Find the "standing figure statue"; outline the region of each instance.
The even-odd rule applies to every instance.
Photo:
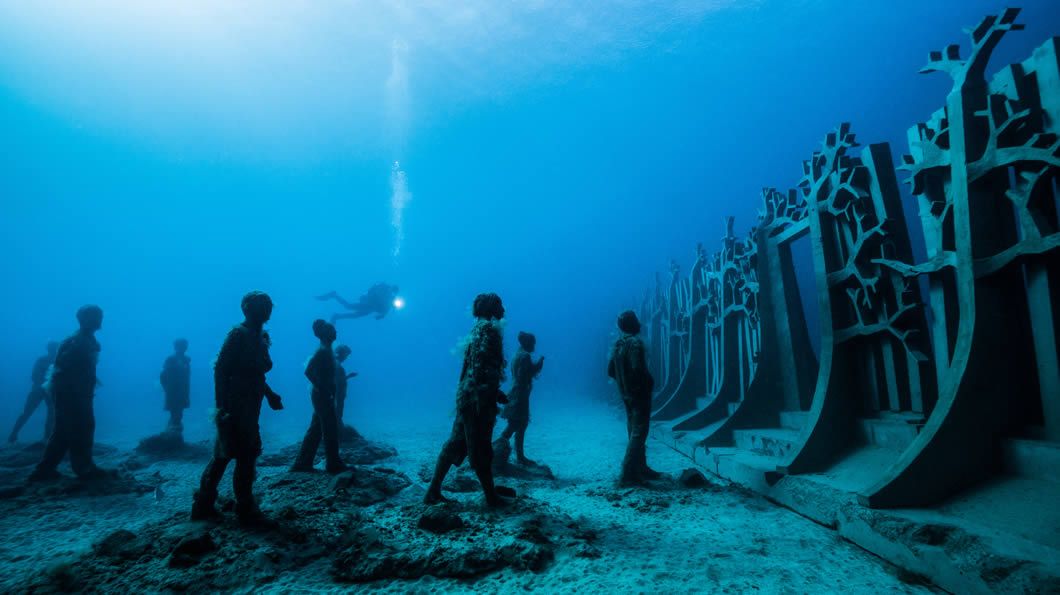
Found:
[[[183,430],[182,420],[184,410],[190,407],[190,359],[186,354],[189,345],[186,339],[181,338],[174,341],[174,353],[165,360],[160,376],[160,381],[165,395],[164,408],[170,415],[166,432],[182,436]]]
[[[528,467],[537,464],[525,456],[524,447],[525,433],[530,420],[529,400],[534,379],[539,375],[543,367],[544,357],[540,357],[535,364],[531,356],[536,347],[536,337],[531,333],[520,332],[518,336],[520,347],[514,357],[511,365],[513,384],[508,394],[509,402],[500,414],[508,422],[494,446],[494,451],[510,453],[508,442],[514,434],[514,448],[518,463]]]
[[[648,436],[654,380],[647,367],[646,350],[643,340],[639,337],[640,323],[633,311],[625,311],[618,318],[618,327],[622,333],[612,347],[608,367],[608,375],[615,381],[626,409],[627,421],[628,445],[622,465],[620,484],[631,485],[659,478],[661,474],[649,468],[646,461],[646,441]]]
[[[375,319],[379,320],[385,317],[395,306],[399,290],[398,286],[380,283],[370,287],[365,294],[361,295],[356,303],[350,303],[334,291],[316,297],[320,301],[335,300],[350,312],[332,314],[330,321],[334,324],[337,320],[361,318],[370,314],[375,314]]]
[[[76,312],[80,328],[76,333],[62,342],[58,348],[49,384],[55,411],[54,428],[49,437],[41,460],[30,476],[31,481],[55,479],[60,476],[56,469],[69,451],[71,466],[75,474],[82,479],[99,477],[104,474],[93,462],[93,450],[95,423],[94,412],[94,394],[98,381],[96,373],[100,346],[94,335],[102,327],[103,312],[97,305],[85,305]]]
[[[266,383],[266,373],[273,369],[269,351],[271,343],[268,333],[262,329],[271,316],[273,304],[267,293],[252,291],[243,297],[241,305],[245,320],[228,333],[214,366],[217,437],[213,456],[202,474],[199,488],[195,493],[191,516],[194,521],[216,518],[220,515],[215,507],[219,484],[230,461],[234,460],[233,488],[238,519],[245,524],[258,524],[266,522],[253,496],[253,484],[256,472],[256,461],[262,450],[259,423],[262,400],[266,398],[272,410],[283,410],[282,398]]]
[[[513,490],[495,487],[492,469],[492,436],[499,404],[508,403],[507,396],[499,389],[504,377],[504,364],[502,322],[505,312],[500,297],[491,292],[476,296],[472,309],[476,320],[468,337],[456,398],[456,416],[450,436],[439,454],[434,474],[424,499],[426,505],[448,500],[441,493],[442,483],[451,466],[459,466],[466,457],[479,480],[488,506],[499,506],[507,503],[500,494],[514,496]]]
[[[338,441],[338,430],[335,399],[336,393],[336,360],[332,346],[337,337],[335,327],[326,321],[317,319],[313,324],[313,333],[321,343],[306,367],[305,374],[312,384],[311,397],[314,412],[297,458],[291,469],[292,472],[310,472],[314,470],[314,460],[323,437],[326,460],[326,471],[332,475],[348,470],[347,465],[339,458]]]
[[[8,439],[9,444],[17,442],[19,433],[23,427],[42,402],[45,404],[46,414],[44,440],[48,440],[54,427],[54,408],[50,392],[45,385],[48,378],[48,371],[54,362],[58,351],[59,343],[52,341],[47,344],[47,353],[36,360],[32,369],[31,378],[31,389],[27,396],[22,413],[16,421]]]
[[[353,351],[346,345],[340,345],[335,348],[335,382],[336,386],[335,399],[335,412],[340,442],[351,441],[356,434],[352,427],[348,426],[343,422],[345,403],[347,397],[349,380],[357,376],[357,372],[347,373],[343,365]]]

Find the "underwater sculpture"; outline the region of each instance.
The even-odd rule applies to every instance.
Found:
[[[32,369],[31,378],[31,388],[25,402],[23,410],[14,425],[8,439],[9,444],[17,442],[19,433],[28,420],[40,405],[44,402],[46,410],[44,441],[50,437],[54,424],[54,406],[50,392],[45,386],[49,369],[55,360],[59,344],[55,341],[47,343],[47,353],[36,360]]]
[[[94,408],[94,394],[98,381],[96,374],[100,345],[94,334],[102,327],[103,311],[96,305],[86,305],[79,309],[76,316],[79,323],[79,330],[59,345],[49,383],[55,410],[55,426],[49,437],[41,460],[30,476],[30,482],[60,478],[57,467],[69,451],[71,468],[80,479],[93,478],[102,475],[102,471],[93,463],[93,449],[95,425]]]
[[[1054,502],[1060,438],[1060,86],[1060,38],[1050,38],[1025,59],[986,77],[991,54],[1008,32],[1021,30],[1017,9],[1007,9],[968,29],[970,51],[963,57],[958,43],[931,53],[922,73],[946,73],[953,83],[942,107],[907,130],[908,152],[896,169],[886,142],[859,146],[847,122],[832,130],[803,166],[798,186],[787,191],[765,188],[759,225],[751,231],[756,247],[753,290],[757,331],[750,376],[722,367],[723,382],[744,387],[741,399],[689,417],[658,416],[652,427],[653,434],[724,478],[736,481],[852,538],[859,545],[935,581],[951,592],[1031,592],[1056,571],[1022,558],[1017,572],[953,574],[941,569],[967,564],[976,539],[998,559],[1022,556],[995,544],[994,533],[1023,535],[1020,524],[1036,502]],[[915,523],[899,532],[879,509],[934,506],[956,526],[968,517],[947,507],[953,501],[991,511],[990,531],[943,539],[932,549],[946,556],[893,554],[911,551],[900,536],[918,533]],[[905,172],[919,217],[915,219],[903,212],[896,171]],[[653,344],[663,347],[677,340],[664,320],[651,319]],[[657,298],[648,292],[641,311],[673,310],[672,296]],[[800,295],[797,263],[812,275],[813,289]],[[803,239],[809,257],[798,262],[791,246]],[[911,236],[919,228],[925,254],[916,254]],[[676,363],[660,359],[661,373],[674,374]],[[820,340],[816,357],[809,335],[815,329]],[[806,312],[815,313],[816,329],[807,323]]]
[[[1055,181],[1060,173],[1060,42],[1051,38],[1024,61],[1005,68],[988,80],[985,71],[991,54],[1006,33],[1023,29],[1015,20],[1019,9],[1009,9],[970,28],[971,54],[962,59],[958,44],[933,53],[922,73],[945,72],[954,82],[943,108],[908,130],[909,152],[898,169],[907,172],[919,212],[927,258],[914,255],[889,146],[878,142],[859,151],[849,124],[840,124],[804,164],[798,188],[787,191],[765,188],[760,221],[744,247],[727,241],[721,258],[735,264],[719,295],[722,314],[744,309],[745,326],[735,335],[722,328],[722,344],[708,339],[708,364],[708,404],[696,414],[679,418],[676,411],[662,411],[656,427],[676,440],[692,440],[688,448],[730,457],[733,450],[748,449],[773,461],[764,472],[770,487],[783,476],[822,472],[865,447],[889,449],[878,469],[864,473],[854,491],[867,507],[928,506],[1001,472],[1007,439],[1056,443],[1060,438],[1060,368],[1057,351],[1060,314],[1060,224]],[[808,241],[815,291],[801,298],[791,245],[802,237]],[[653,349],[672,352],[685,336],[664,314],[649,321]],[[686,302],[677,291],[661,292],[657,284],[642,303],[641,312],[679,312]],[[687,367],[680,359],[656,357],[652,362],[661,377],[673,378]],[[811,349],[802,300],[819,322],[820,358]]]
[[[313,333],[320,341],[320,345],[305,368],[305,375],[312,384],[311,399],[314,412],[297,458],[291,469],[294,472],[309,472],[314,470],[313,463],[322,438],[323,439],[326,461],[326,472],[333,474],[341,473],[349,468],[339,457],[339,442],[336,403],[336,360],[332,346],[337,337],[335,326],[319,319],[313,322]]]
[[[337,320],[359,318],[375,313],[375,320],[383,319],[393,308],[401,306],[396,303],[399,290],[398,286],[380,283],[369,288],[367,292],[359,297],[357,303],[350,303],[334,291],[316,297],[319,301],[335,300],[350,312],[332,314],[330,321],[334,324]]]
[[[695,430],[722,419],[730,409],[738,406],[755,371],[759,346],[759,322],[757,318],[758,286],[756,268],[758,250],[754,230],[744,239],[734,234],[734,217],[726,218],[726,230],[720,251],[708,255],[701,244],[696,247],[696,259],[686,284],[690,289],[688,295],[679,299],[687,303],[690,314],[686,336],[689,344],[682,355],[679,381],[671,392],[660,391],[654,399],[653,420],[672,422],[674,429]],[[654,319],[649,322],[648,336],[652,338],[652,348],[660,344],[660,336],[664,331]]]
[[[660,334],[660,343],[654,346],[661,351],[661,381],[658,388],[658,393],[653,400],[653,407],[662,405],[669,401],[679,387],[688,362],[689,349],[691,345],[689,330],[692,304],[691,300],[693,292],[692,279],[680,275],[680,265],[675,261],[670,262],[670,284],[663,294],[661,305],[663,310],[659,319],[663,329]]]
[[[456,416],[449,439],[442,447],[424,502],[430,504],[446,501],[441,491],[442,483],[450,468],[459,465],[467,458],[481,485],[487,504],[497,506],[508,503],[502,496],[515,495],[511,489],[495,487],[492,466],[492,436],[499,404],[508,404],[507,396],[499,389],[504,377],[503,331],[501,324],[505,311],[500,297],[492,292],[477,295],[473,304],[473,315],[477,319],[468,337],[456,398]]]
[[[928,259],[916,264],[885,256],[878,263],[902,275],[910,284],[923,277],[928,281],[938,402],[918,439],[880,480],[859,493],[863,503],[873,507],[913,506],[931,502],[997,473],[1004,448],[997,436],[1026,436],[1047,444],[1060,442],[1060,365],[1057,340],[1060,335],[1060,219],[1056,182],[1060,172],[1060,66],[1058,37],[1051,38],[1023,62],[1007,66],[988,80],[985,71],[992,52],[1006,33],[1024,28],[1015,21],[1020,9],[986,17],[968,32],[972,51],[962,60],[957,44],[931,54],[923,73],[944,72],[954,81],[943,109],[908,130],[910,150],[903,164],[920,208]],[[1047,473],[1056,478],[1055,465]]]
[[[183,434],[183,411],[190,406],[190,359],[186,354],[189,346],[187,339],[177,339],[174,343],[174,353],[166,358],[159,378],[165,395],[164,408],[170,415],[167,432],[177,434]]]
[[[335,348],[335,408],[336,424],[338,429],[339,441],[343,442],[353,438],[356,434],[354,429],[343,422],[345,403],[348,393],[348,386],[349,380],[357,376],[357,372],[347,373],[343,365],[353,351],[346,345],[340,345]]]
[[[494,451],[499,446],[507,446],[510,439],[514,436],[514,448],[518,464],[525,465],[536,464],[525,456],[524,445],[525,433],[530,420],[529,402],[533,381],[540,373],[543,367],[544,357],[540,357],[537,362],[533,362],[531,355],[536,349],[536,337],[531,333],[520,332],[518,336],[520,347],[513,359],[511,367],[514,384],[508,393],[509,402],[499,416],[507,420],[507,424],[494,446]]]
[[[194,457],[206,455],[207,449],[200,445],[190,445],[185,442],[183,432],[183,413],[190,405],[190,359],[186,354],[188,347],[188,340],[178,339],[174,341],[174,353],[165,360],[159,378],[164,394],[164,410],[169,411],[169,419],[164,431],[141,440],[135,451],[141,454],[162,459]]]
[[[658,479],[662,475],[648,467],[646,459],[646,442],[648,435],[651,412],[651,402],[654,380],[648,368],[646,349],[643,341],[639,336],[641,325],[633,311],[626,311],[619,315],[617,325],[622,334],[612,346],[607,372],[615,382],[622,397],[627,417],[628,445],[622,465],[620,483],[626,485],[636,484],[648,480]]]
[[[265,374],[273,368],[269,352],[271,341],[263,326],[270,319],[273,307],[272,299],[263,292],[253,291],[242,297],[241,308],[246,320],[229,331],[218,355],[214,368],[217,437],[213,456],[202,473],[199,489],[195,493],[191,516],[193,520],[204,520],[219,517],[215,507],[218,486],[229,463],[234,460],[233,489],[236,500],[236,511],[241,523],[253,524],[266,521],[254,498],[252,490],[256,472],[256,461],[262,448],[259,426],[261,405],[264,397],[272,410],[283,410],[282,398],[267,385]]]

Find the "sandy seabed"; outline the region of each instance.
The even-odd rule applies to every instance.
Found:
[[[448,493],[458,502],[440,508],[425,525],[423,499],[425,465],[432,464],[452,422],[444,419],[355,424],[367,438],[395,446],[398,455],[360,469],[339,482],[323,474],[289,474],[284,466],[261,466],[256,487],[263,509],[288,527],[271,535],[245,533],[229,519],[219,526],[185,521],[203,461],[142,461],[129,467],[126,493],[102,495],[71,489],[24,491],[17,487],[28,468],[0,469],[0,592],[95,591],[157,592],[164,591],[324,592],[339,591],[434,593],[534,591],[548,593],[932,593],[932,588],[909,582],[896,568],[838,537],[836,533],[748,492],[712,481],[692,489],[668,480],[650,488],[622,489],[613,484],[625,446],[625,422],[604,407],[536,415],[527,437],[527,455],[551,468],[557,479],[501,479],[520,493],[516,505],[498,512],[485,508],[477,491]],[[653,467],[677,477],[691,461],[651,440],[648,458]],[[298,441],[294,428],[288,435],[265,435],[266,456]],[[121,448],[100,457],[100,463],[113,467],[129,460],[130,451]],[[231,493],[227,476],[221,494]]]

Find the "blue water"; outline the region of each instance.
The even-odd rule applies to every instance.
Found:
[[[0,334],[0,419],[6,432],[29,386],[29,370],[46,342],[73,332],[76,307],[93,302],[104,307],[97,440],[146,435],[164,426],[158,371],[176,336],[187,337],[193,362],[192,408],[187,415],[191,437],[209,437],[210,364],[228,328],[241,320],[238,300],[250,288],[274,296],[272,385],[287,399],[287,412],[263,415],[266,426],[305,425],[310,412],[303,365],[315,346],[310,322],[334,311],[311,296],[334,289],[351,299],[379,280],[398,283],[408,306],[384,319],[340,322],[339,339],[354,349],[348,368],[362,373],[351,386],[348,420],[418,412],[441,416],[450,411],[460,362],[454,348],[470,325],[470,302],[481,291],[497,291],[508,306],[508,353],[518,330],[534,331],[547,362],[533,406],[555,408],[610,394],[602,368],[616,313],[634,303],[671,257],[689,266],[696,241],[716,250],[729,213],[742,234],[755,221],[761,186],[791,186],[824,133],[849,120],[863,142],[890,141],[896,158],[905,150],[905,130],[940,107],[950,84],[944,75],[918,75],[929,51],[966,39],[961,31],[1007,3],[981,0],[782,0],[655,3],[493,2],[143,2],[101,0],[76,4],[56,1],[0,3]],[[1006,37],[992,67],[1022,59],[1060,28],[1060,5],[1053,0],[1022,1],[1027,30]],[[30,439],[40,431],[40,412],[22,434]],[[393,184],[395,161],[406,183]]]

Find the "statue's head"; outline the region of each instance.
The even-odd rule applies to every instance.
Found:
[[[619,315],[617,322],[618,328],[624,333],[632,335],[639,334],[641,327],[640,323],[634,311],[628,310]]]
[[[337,333],[335,327],[326,321],[321,319],[318,319],[313,322],[312,328],[314,335],[323,343],[333,343],[337,337]]]
[[[533,334],[525,332],[520,332],[518,335],[518,342],[523,349],[528,352],[533,352],[536,347],[536,338]]]
[[[187,340],[183,338],[179,338],[174,341],[174,352],[180,355],[184,355],[188,350],[189,344]]]
[[[99,330],[102,326],[103,316],[103,311],[99,306],[93,305],[85,305],[78,310],[76,316],[82,330],[92,332]]]
[[[273,303],[270,297],[266,293],[259,291],[251,291],[242,298],[241,305],[242,311],[248,322],[256,324],[263,324],[270,319],[273,308]]]
[[[504,318],[505,312],[501,299],[496,293],[484,293],[478,295],[475,299],[473,305],[473,314],[477,319],[494,320],[499,320]]]
[[[352,351],[351,348],[346,345],[340,345],[335,348],[335,353],[336,357],[339,362],[344,362],[350,355]]]

